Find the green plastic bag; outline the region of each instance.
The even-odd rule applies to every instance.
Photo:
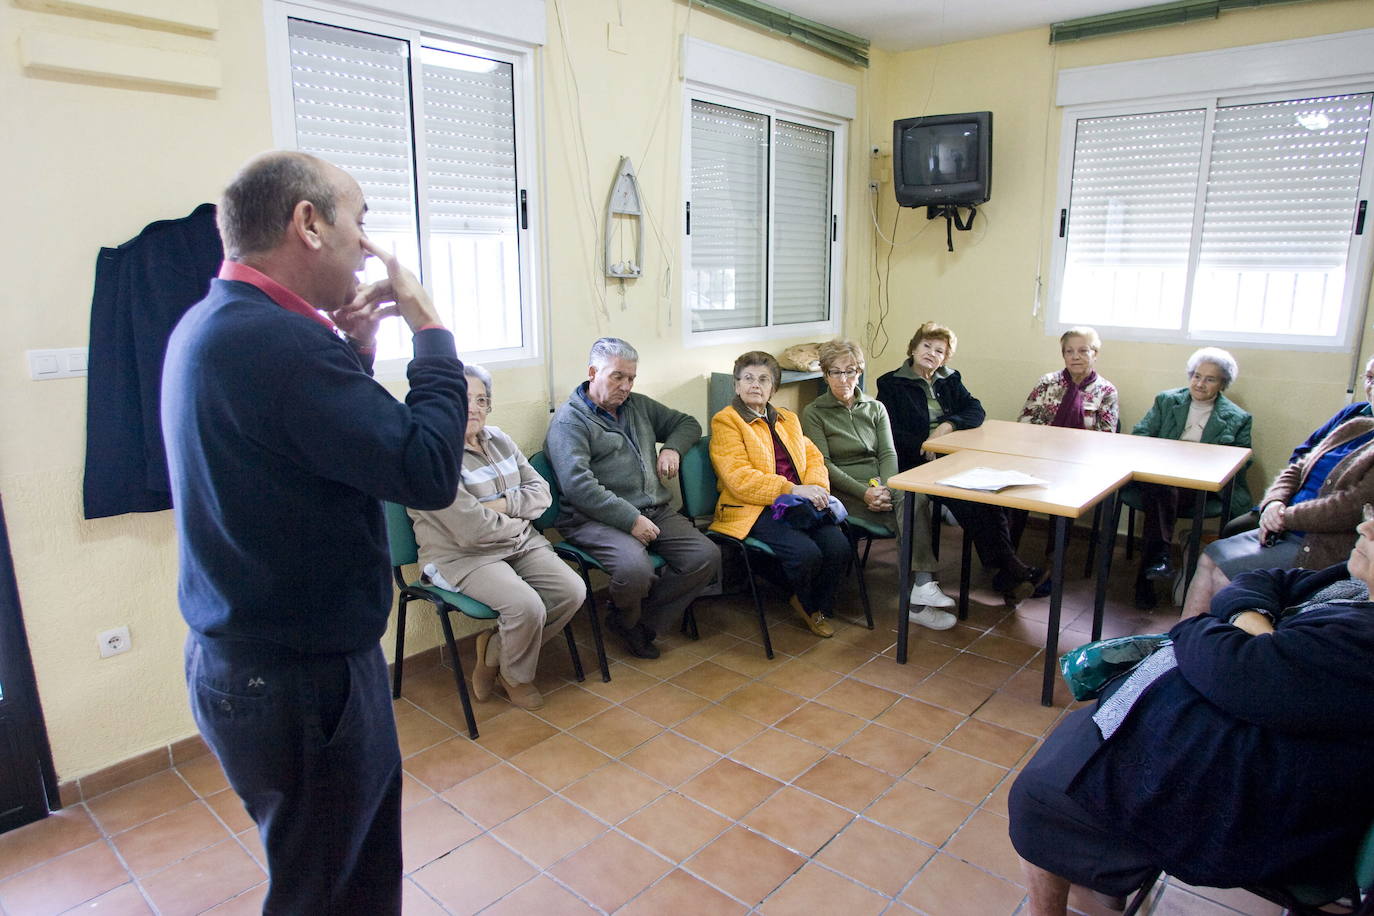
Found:
[[[1133,669],[1147,657],[1170,641],[1168,634],[1147,634],[1111,638],[1088,643],[1062,655],[1059,660],[1061,674],[1077,701],[1096,699],[1103,687],[1114,678]]]

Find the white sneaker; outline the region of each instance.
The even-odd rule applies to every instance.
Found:
[[[940,588],[938,582],[932,580],[922,585],[913,585],[909,595],[911,603],[938,608],[953,607],[956,603],[954,599],[943,592]]]
[[[926,607],[918,611],[909,611],[908,618],[910,622],[935,630],[946,630],[952,628],[957,622],[955,615],[949,612],[930,607]]]

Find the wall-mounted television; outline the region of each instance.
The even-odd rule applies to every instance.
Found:
[[[936,206],[976,206],[990,200],[992,141],[992,114],[989,110],[959,114],[937,115],[902,119],[894,122],[893,173],[895,195],[899,205],[909,207]]]

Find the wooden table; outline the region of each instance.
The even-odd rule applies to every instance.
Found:
[[[1105,500],[1109,512],[1116,491],[1132,477],[1130,471],[1117,463],[1084,464],[988,451],[964,450],[895,475],[887,481],[888,486],[906,491],[1045,513],[1054,518],[1050,607],[1046,641],[1042,704],[1052,705],[1058,658],[1058,641],[1064,577],[1064,560],[1069,522],[1088,512]],[[903,500],[899,565],[897,662],[906,663],[911,571],[910,534],[914,521],[914,499]],[[1045,485],[1014,486],[995,492],[964,489],[943,484],[938,481],[974,467],[1021,471],[1047,481]],[[1099,532],[1103,542],[1098,557],[1099,571],[1095,620],[1100,618],[1109,561],[1107,525]],[[960,595],[960,617],[966,616],[970,563],[970,539],[965,535]]]
[[[1190,582],[1199,559],[1206,494],[1221,492],[1221,527],[1227,524],[1235,475],[1250,457],[1251,450],[1246,448],[1080,430],[990,419],[976,429],[960,430],[925,442],[924,450],[937,453],[952,453],[967,450],[1034,457],[1076,464],[1108,465],[1128,469],[1132,481],[1169,485],[1197,491],[1193,512],[1193,524],[1186,556],[1186,581]]]

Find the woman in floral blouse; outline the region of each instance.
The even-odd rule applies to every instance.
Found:
[[[1065,369],[1042,376],[1031,391],[1019,416],[1019,422],[1110,432],[1116,432],[1118,424],[1118,393],[1113,384],[1095,372],[1094,366],[1102,345],[1097,332],[1089,327],[1074,327],[1066,331],[1060,339]]]

